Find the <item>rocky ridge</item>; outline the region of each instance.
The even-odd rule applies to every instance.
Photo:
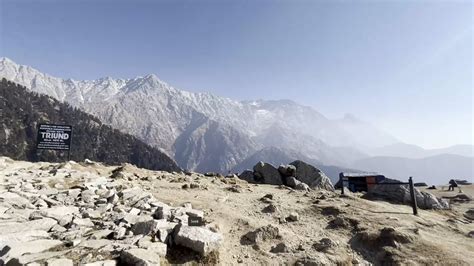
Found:
[[[348,193],[344,195],[324,189],[297,190],[284,185],[277,185],[249,183],[232,175],[226,177],[213,173],[200,174],[191,172],[178,173],[144,170],[128,164],[120,166],[107,166],[90,161],[59,163],[33,163],[17,161],[0,157],[0,246],[2,260],[33,265],[137,265],[158,265],[196,263],[211,265],[257,264],[324,265],[391,264],[395,265],[449,263],[468,265],[474,263],[472,254],[474,230],[470,212],[460,212],[459,205],[472,203],[454,203],[451,210],[420,210],[418,216],[412,216],[410,206],[363,199],[360,193]],[[202,226],[186,226],[187,217],[204,217]],[[292,172],[297,167],[288,166],[280,171]],[[466,186],[463,191],[471,193]]]
[[[32,175],[27,171],[17,171],[3,176],[0,188],[0,246],[1,254],[0,259],[1,263],[23,265],[33,262],[46,262],[46,264],[70,265],[74,262],[86,265],[90,262],[112,265],[119,262],[128,265],[159,265],[168,253],[168,249],[177,246],[185,247],[204,257],[218,251],[224,237],[213,228],[208,226],[188,226],[189,217],[204,219],[204,212],[193,208],[189,202],[179,206],[171,206],[156,199],[148,192],[137,186],[131,186],[119,181],[123,179],[132,180],[138,178],[123,173],[127,165],[114,169],[108,177],[90,173],[78,177],[73,169],[78,164],[72,161],[63,164],[44,165],[38,175]],[[13,161],[4,156],[0,162],[0,168]],[[95,165],[93,161],[86,161],[85,165]]]

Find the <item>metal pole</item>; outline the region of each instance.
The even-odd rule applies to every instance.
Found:
[[[414,188],[414,186],[412,178],[413,177],[409,177],[409,184],[411,197],[413,212],[414,215],[418,215],[417,206],[416,198]]]

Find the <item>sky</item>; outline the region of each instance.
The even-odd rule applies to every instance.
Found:
[[[129,78],[154,73],[162,80],[177,88],[195,92],[207,92],[238,100],[269,99],[289,99],[312,107],[331,119],[342,117],[346,113],[350,113],[383,129],[402,141],[428,148],[437,148],[457,144],[474,144],[473,79],[473,2],[451,0],[441,1],[401,0],[335,1],[193,0],[146,1],[100,0],[93,1],[79,0],[0,0],[0,55],[58,77],[80,79],[94,79],[102,77]]]

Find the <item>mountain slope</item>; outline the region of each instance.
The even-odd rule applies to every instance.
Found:
[[[246,158],[248,154],[252,154],[258,146],[244,134],[232,127],[209,119],[207,119],[201,123],[189,128],[179,136],[174,145],[176,152],[176,159],[178,163],[187,169],[191,169],[202,172],[214,171],[217,169],[230,169],[238,163]]]
[[[127,162],[146,168],[157,170],[179,171],[178,167],[173,160],[155,148],[149,146],[132,136],[122,133],[117,130],[103,124],[96,118],[64,103],[59,102],[51,97],[30,92],[25,88],[6,80],[2,79],[0,83],[0,111],[1,115],[0,126],[0,154],[16,159],[34,161],[39,160],[56,161],[65,159],[61,153],[50,151],[43,151],[37,154],[35,146],[37,126],[41,123],[61,123],[73,125],[73,138],[71,154],[71,159],[81,161],[87,158],[112,164]]]
[[[103,122],[132,135],[155,147],[160,148],[181,163],[180,165],[191,170],[209,169],[209,159],[218,154],[221,161],[216,164],[212,170],[223,172],[229,170],[258,149],[267,146],[296,149],[302,148],[301,153],[308,157],[316,159],[326,164],[348,165],[353,161],[367,156],[359,150],[367,147],[366,143],[361,143],[357,136],[361,133],[346,130],[338,123],[328,119],[312,108],[300,105],[289,100],[240,102],[206,93],[192,93],[176,89],[161,81],[154,75],[125,79],[102,78],[97,80],[81,81],[51,77],[30,67],[19,65],[4,57],[0,62],[0,77],[5,77],[28,87],[33,91],[43,93],[70,104],[96,116]],[[194,146],[197,150],[183,149],[181,144],[193,126],[204,118],[216,123],[214,129],[220,129],[219,134],[230,134],[234,136],[222,136],[220,140],[233,140],[235,136],[239,136],[239,142],[221,141],[219,145],[210,145],[209,140],[205,148]],[[376,141],[379,137],[373,129],[363,133],[375,143],[387,145],[392,143],[391,140],[383,139]],[[211,150],[212,146],[221,150]]]
[[[397,157],[386,157],[382,156],[372,157],[360,160],[354,163],[355,168],[379,172],[384,174],[388,177],[392,177],[402,180],[407,180],[409,176],[413,176],[417,182],[425,182],[431,184],[445,184],[451,179],[461,179],[474,180],[474,158],[456,155],[445,154],[419,159],[413,159]]]

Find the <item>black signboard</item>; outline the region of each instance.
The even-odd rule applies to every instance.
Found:
[[[204,224],[202,217],[193,217],[189,216],[188,219],[188,226],[203,226]]]
[[[72,135],[72,126],[68,125],[41,124],[40,124],[38,128],[37,141],[37,149],[63,150],[69,151],[71,143]]]

